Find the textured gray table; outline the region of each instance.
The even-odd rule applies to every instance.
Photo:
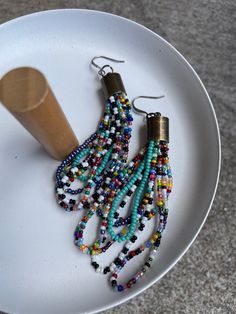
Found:
[[[216,197],[210,214],[199,236],[190,249],[176,266],[159,282],[134,299],[122,305],[107,311],[106,314],[119,313],[213,313],[236,313],[236,264],[235,260],[236,236],[236,217],[235,213],[236,193],[232,193],[235,188],[236,156],[236,109],[235,105],[236,93],[236,0],[230,0],[163,0],[159,1],[151,0],[118,0],[114,1],[102,0],[82,1],[70,0],[65,1],[61,0],[42,1],[36,0],[27,1],[17,0],[8,1],[0,0],[0,23],[21,15],[41,10],[60,8],[85,8],[105,11],[123,16],[141,23],[159,34],[176,47],[187,59],[199,74],[209,93],[214,105],[220,126],[222,145],[222,163],[221,176]]]

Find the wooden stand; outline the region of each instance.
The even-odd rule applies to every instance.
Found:
[[[27,67],[21,67],[13,70],[4,75],[0,82],[0,100],[3,104],[24,127],[41,143],[51,156],[58,160],[62,160],[66,156],[79,145],[78,141],[53,93],[48,84],[46,79],[42,73],[35,69]]]

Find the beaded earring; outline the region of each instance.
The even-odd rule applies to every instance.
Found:
[[[73,211],[90,207],[88,200],[93,188],[100,185],[102,181],[102,175],[105,167],[115,168],[119,169],[127,161],[132,122],[133,120],[131,112],[131,108],[121,77],[118,73],[113,72],[113,68],[107,64],[102,67],[98,66],[95,62],[96,59],[101,58],[116,62],[125,62],[102,56],[92,58],[91,64],[95,67],[99,69],[98,74],[102,77],[101,81],[106,98],[106,107],[102,118],[95,133],[90,136],[84,143],[75,150],[61,163],[56,172],[56,197],[59,205],[67,211]],[[83,183],[83,188],[72,188],[77,180]],[[80,199],[75,199],[75,195],[79,195]],[[106,73],[107,68],[111,71]]]
[[[119,191],[113,201],[111,209],[108,216],[108,232],[111,238],[110,243],[125,241],[125,245],[115,260],[109,266],[101,267],[98,263],[98,254],[91,254],[91,263],[97,272],[105,274],[112,271],[110,279],[111,286],[117,291],[124,291],[133,286],[145,273],[151,266],[161,241],[162,233],[166,225],[168,213],[168,198],[172,188],[172,176],[168,154],[169,133],[168,118],[164,117],[159,113],[148,113],[135,107],[134,102],[139,98],[146,98],[157,99],[162,97],[157,97],[139,96],[133,100],[133,108],[138,112],[146,115],[147,123],[147,143],[138,156],[141,160],[132,179]],[[124,284],[118,284],[117,281],[119,274],[127,263],[131,259],[145,251],[147,248],[151,251],[143,266],[139,272]],[[157,223],[156,230],[149,239],[134,249],[130,250],[132,245],[138,240],[138,236],[143,232],[148,221],[156,216]],[[131,216],[125,219],[119,217],[119,212],[125,205],[129,197],[136,191],[133,201]],[[122,225],[128,225],[116,235],[113,230],[113,227],[118,227]]]

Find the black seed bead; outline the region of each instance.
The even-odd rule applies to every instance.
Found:
[[[90,207],[90,203],[86,201],[83,206],[85,209],[89,209]]]
[[[116,280],[112,280],[111,283],[112,287],[118,286],[117,285],[117,281]]]
[[[146,262],[145,265],[150,268],[151,267],[150,263]]]
[[[106,237],[104,237],[102,238],[102,243],[104,243],[106,241]],[[104,230],[103,230],[104,231]],[[105,233],[105,232],[104,232]]]
[[[131,222],[131,217],[128,217],[126,220],[126,224],[132,223]]]
[[[91,264],[96,270],[99,266],[96,262],[92,262]]]
[[[135,250],[135,252],[137,255],[141,253],[142,252],[140,248],[139,248]]]
[[[72,199],[70,199],[69,204],[74,204],[72,205],[76,204],[76,201]]]
[[[114,265],[118,265],[117,266],[121,264],[121,260],[118,258],[116,258],[114,262],[116,264]]]
[[[144,216],[148,218],[149,217],[149,213],[150,212],[146,211],[144,212]]]
[[[127,254],[129,250],[129,249],[125,247],[122,249],[122,253]]]
[[[133,192],[130,190],[127,191],[127,196],[131,196]]]
[[[66,195],[62,194],[61,194],[57,196],[59,197],[58,198],[62,200],[66,198]]]
[[[158,239],[154,244],[155,247],[159,247],[160,243],[160,239]]]
[[[104,274],[108,274],[106,273],[110,272],[110,268],[109,267],[105,267],[104,270]]]
[[[138,236],[133,235],[130,240],[133,244],[136,240],[138,238],[136,237]]]
[[[125,201],[123,201],[120,203],[120,207],[122,207],[122,208],[126,205]]]
[[[114,217],[116,220],[119,216],[119,213],[117,212],[114,213]]]
[[[149,198],[148,203],[149,204],[151,205],[153,202],[153,198]]]

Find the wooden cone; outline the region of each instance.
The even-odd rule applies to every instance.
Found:
[[[79,145],[78,141],[63,112],[45,78],[43,74],[37,70],[29,67],[23,67],[21,68],[17,68],[5,74],[0,81],[0,100],[3,104],[24,127],[41,143],[51,156],[58,160],[62,160],[74,149]]]

